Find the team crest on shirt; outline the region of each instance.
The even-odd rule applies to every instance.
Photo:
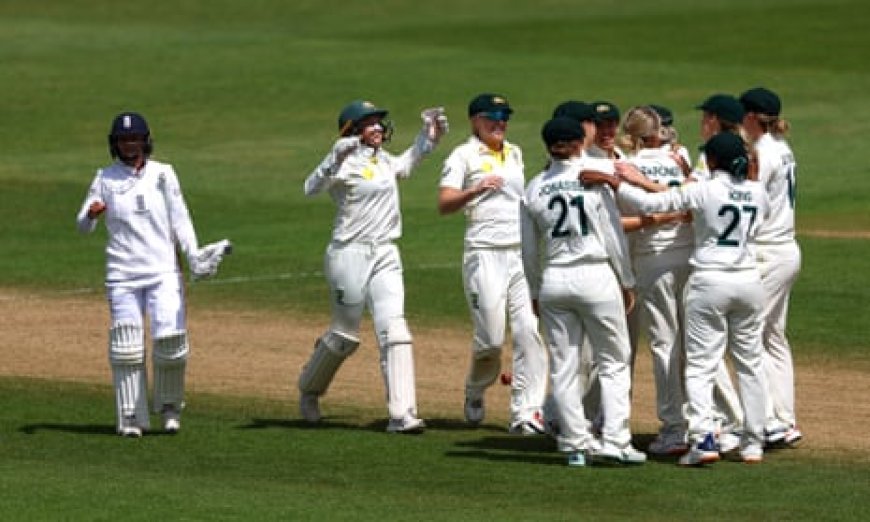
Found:
[[[148,209],[146,205],[145,196],[142,194],[136,194],[136,206],[135,213],[140,214],[147,213]]]
[[[362,170],[361,175],[362,177],[367,180],[372,180],[374,177],[374,172],[370,167],[366,167]]]
[[[493,164],[487,161],[482,164],[481,169],[484,172],[489,173],[493,171]]]

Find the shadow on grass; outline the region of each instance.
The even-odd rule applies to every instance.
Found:
[[[335,416],[324,416],[319,422],[313,423],[299,418],[295,419],[281,418],[254,418],[247,424],[238,426],[237,429],[253,430],[274,428],[283,429],[316,430],[348,430],[378,432],[385,432],[388,422],[385,418],[361,424],[350,422],[347,417]],[[489,423],[472,428],[464,420],[438,418],[432,419],[424,418],[426,425],[424,432],[429,431],[466,431],[471,433],[480,432],[506,433],[506,428]]]
[[[117,436],[117,431],[113,425],[97,424],[48,423],[36,423],[22,426],[17,431],[29,435],[35,435],[39,432],[44,431],[55,431],[86,435],[108,435]]]
[[[427,428],[442,431],[459,431],[480,432],[484,431],[502,433],[506,433],[506,426],[491,424],[482,424],[475,426],[471,425],[465,420],[453,418],[436,418],[430,419],[426,418]]]
[[[323,417],[320,422],[314,423],[301,419],[290,419],[254,418],[247,424],[239,426],[235,429],[252,430],[257,430],[277,428],[279,429],[318,430],[344,430],[367,431],[384,431],[386,427],[386,421],[382,422],[378,421],[365,425],[355,424],[341,420],[337,417]]]
[[[113,437],[119,437],[118,432],[114,425],[104,424],[66,424],[59,422],[43,422],[35,424],[26,424],[17,430],[26,435],[35,435],[42,431],[56,431],[78,435],[110,435]],[[177,434],[166,432],[162,430],[144,430],[143,434],[149,438],[154,437],[173,437]]]
[[[518,462],[565,466],[565,456],[557,451],[555,440],[551,437],[542,435],[538,436],[518,436],[505,433],[501,436],[485,436],[475,439],[456,442],[457,450],[446,452],[445,456],[452,458],[478,459],[499,462]],[[638,449],[645,451],[650,442],[655,439],[656,434],[634,434],[633,443]],[[648,460],[663,463],[676,463],[676,456],[659,456],[648,454]],[[600,463],[596,466],[618,469],[630,469],[634,467],[625,465]]]
[[[119,436],[115,426],[102,424],[83,424],[61,423],[36,423],[22,426],[17,431],[27,435],[35,435],[42,431],[66,432],[67,433],[85,435],[104,435],[116,437]],[[160,436],[176,436],[161,430],[145,430],[144,435],[149,437]]]
[[[497,431],[501,435],[486,435],[470,440],[459,441],[455,443],[457,450],[445,452],[445,456],[452,458],[474,459],[498,462],[511,462],[532,463],[546,465],[564,465],[565,457],[556,451],[555,441],[551,437],[543,435],[525,436],[508,434],[504,428],[497,429],[485,426],[477,430],[486,429],[490,431]]]
[[[455,458],[485,460],[495,462],[514,462],[528,464],[535,464],[555,466],[565,466],[565,456],[555,452],[548,454],[508,453],[482,450],[471,450],[469,451],[451,451],[444,453],[447,458]]]

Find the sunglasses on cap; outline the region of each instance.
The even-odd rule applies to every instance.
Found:
[[[477,114],[489,120],[493,121],[506,122],[510,119],[511,113],[507,111],[503,110],[497,110],[493,111],[487,111]]]

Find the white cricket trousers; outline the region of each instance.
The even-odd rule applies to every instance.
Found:
[[[768,428],[791,427],[796,425],[794,390],[794,375],[792,353],[786,334],[786,327],[790,293],[799,273],[801,265],[801,252],[795,240],[784,244],[757,244],[756,251],[763,286],[766,296],[765,306],[763,310],[764,324],[762,338],[764,349],[764,364],[769,392],[768,421]]]
[[[141,282],[129,281],[108,284],[106,289],[112,325],[123,324],[132,324],[144,328],[146,312],[149,318],[152,338],[158,339],[186,331],[186,321],[182,277],[178,272],[164,274]]]
[[[404,289],[402,264],[398,249],[394,243],[371,244],[365,243],[338,244],[333,242],[327,248],[324,264],[326,278],[330,288],[332,312],[332,329],[354,337],[358,337],[361,320],[366,306],[370,311],[376,332],[387,331],[392,318],[404,318]]]
[[[325,273],[330,289],[332,312],[331,329],[358,339],[361,319],[365,308],[370,310],[379,346],[379,359],[386,392],[387,405],[392,419],[401,419],[405,413],[417,414],[415,373],[412,352],[411,335],[404,316],[404,289],[402,264],[398,248],[391,243],[354,243],[348,244],[330,243],[325,256]]]
[[[579,371],[581,345],[585,335],[591,345],[600,383],[601,405],[604,417],[601,437],[603,441],[622,447],[632,440],[629,427],[630,407],[630,348],[624,304],[621,289],[610,265],[605,262],[564,266],[548,266],[543,272],[539,300],[539,308],[544,334],[551,359],[550,373],[560,429],[557,442],[560,451],[570,452],[586,449],[590,441],[589,423],[583,408],[582,393],[583,385]]]
[[[547,386],[547,354],[538,330],[538,321],[533,311],[528,284],[524,273],[520,247],[507,248],[479,249],[465,250],[463,257],[463,283],[474,329],[472,350],[476,353],[498,353],[506,340],[506,318],[509,318],[513,343],[512,360],[512,379],[511,421],[526,420],[542,410]],[[497,378],[497,369],[494,375],[486,376],[485,381],[469,386],[467,382],[476,382],[473,377],[467,381],[466,392],[468,396],[482,396],[485,390]]]
[[[715,432],[716,426],[713,411],[713,392],[716,375],[728,347],[738,381],[739,396],[744,412],[744,431],[742,448],[749,444],[762,446],[766,404],[766,390],[760,341],[764,295],[758,271],[753,269],[735,271],[696,270],[689,276],[685,296],[686,330],[686,388],[688,404],[689,439],[694,442],[702,439],[705,434]]]
[[[683,411],[684,401],[683,363],[684,355],[683,341],[684,323],[683,296],[684,288],[690,272],[689,258],[692,252],[692,246],[662,252],[639,255],[634,258],[634,266],[637,284],[638,313],[646,318],[645,324],[652,357],[653,372],[656,389],[656,405],[658,418],[662,422],[660,433],[686,433],[686,421]]]

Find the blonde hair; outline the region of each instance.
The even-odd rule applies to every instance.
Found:
[[[671,137],[666,128],[661,125],[661,118],[655,110],[647,106],[638,106],[630,109],[627,113],[621,126],[622,134],[619,139],[619,147],[631,153],[636,153],[641,149],[648,146],[648,141],[654,137],[663,142]]]
[[[778,137],[783,137],[787,135],[790,129],[790,125],[788,121],[777,116],[757,113],[757,117],[759,124],[764,131]]]

